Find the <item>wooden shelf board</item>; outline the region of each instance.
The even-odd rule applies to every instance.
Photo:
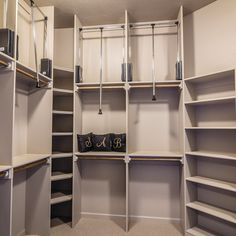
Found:
[[[70,179],[73,177],[73,174],[71,173],[55,172],[52,172],[51,181],[57,181],[61,180]]]
[[[26,65],[25,65],[22,63],[18,61],[16,63],[16,70],[19,71],[17,72],[22,71],[27,74],[35,78],[34,80],[28,80],[30,84],[30,81],[31,81],[31,83],[34,81],[36,81],[36,77],[37,75],[36,70],[33,69]],[[52,82],[52,79],[40,73],[39,74],[38,72],[40,81],[46,84]],[[20,78],[24,79],[25,78],[26,80],[27,76],[26,75],[22,75]]]
[[[63,95],[72,95],[73,94],[73,90],[63,89],[57,88],[53,88],[53,91],[54,95],[57,95],[55,96],[60,95],[60,96]]]
[[[223,154],[215,153],[200,151],[193,151],[191,152],[186,152],[186,155],[189,155],[201,157],[214,158],[218,159],[231,160],[236,160],[236,155],[234,156],[235,155]]]
[[[191,105],[195,106],[200,105],[215,104],[218,104],[230,102],[235,102],[236,98],[236,96],[230,96],[228,97],[216,98],[201,100],[193,101],[185,102],[185,105]]]
[[[58,115],[73,115],[73,111],[65,111],[53,110],[53,114]]]
[[[182,83],[182,81],[180,80],[169,80],[164,81],[157,81],[155,82],[155,86],[160,88],[163,87],[163,88],[176,87],[178,88]],[[129,82],[130,87],[133,88],[148,88],[153,86],[153,82],[151,81],[131,81],[133,82]]]
[[[204,203],[198,201],[194,201],[196,202],[193,202],[186,204],[187,207],[193,209],[207,214],[221,219],[232,223],[236,224],[236,213],[234,212],[217,207]]]
[[[131,157],[151,157],[155,158],[153,157],[166,158],[176,158],[180,159],[184,156],[183,155],[177,152],[170,152],[148,151],[136,151],[138,152],[129,153],[128,155]]]
[[[0,60],[4,62],[9,63],[15,61],[15,59],[2,52],[0,52]]]
[[[222,79],[220,78],[224,79],[229,77],[234,78],[235,70],[235,68],[230,68],[232,69],[222,71],[214,72],[215,73],[205,74],[201,75],[187,78],[183,81],[188,82],[192,82],[196,83],[201,82],[207,82],[213,80]]]
[[[72,136],[73,134],[73,132],[53,132],[52,135],[55,136]]]
[[[84,153],[76,152],[75,155],[78,156],[79,159],[90,160],[123,160],[125,156],[125,153],[113,152],[86,152]]]
[[[61,192],[55,192],[57,193],[52,193],[51,196],[51,205],[52,205],[64,202],[71,201],[72,199],[72,195],[70,194],[68,195]]]
[[[74,70],[70,68],[66,68],[58,66],[56,66],[54,65],[53,69],[56,70],[70,73],[74,73]]]
[[[236,128],[236,127],[185,127],[185,130],[235,130]]]
[[[11,166],[7,165],[0,165],[0,172],[9,171],[7,170],[11,169]]]
[[[186,231],[187,233],[192,235],[195,236],[216,236],[216,234],[211,233],[205,229],[201,227],[197,226],[196,226],[192,228],[191,228]]]
[[[102,88],[105,89],[123,89],[125,85],[125,82],[103,82],[102,84]],[[100,88],[100,84],[98,83],[78,83],[76,84],[79,90],[91,90],[98,89]]]
[[[186,178],[186,180],[195,183],[205,185],[217,188],[234,192],[236,192],[236,183],[234,183],[218,180],[205,177],[199,176],[194,176]]]
[[[36,162],[47,158],[51,156],[51,154],[25,154],[21,155],[13,157],[13,168],[19,167],[22,166]]]
[[[59,152],[57,153],[53,153],[52,156],[53,160],[55,158],[56,159],[57,158],[61,158],[72,157],[73,155],[72,151],[71,153],[65,153]]]

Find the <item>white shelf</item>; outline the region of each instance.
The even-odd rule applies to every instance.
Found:
[[[200,100],[185,102],[185,105],[191,105],[196,106],[201,105],[214,104],[218,104],[231,102],[235,102],[236,98],[235,96],[230,96],[228,97],[216,98],[208,99]]]
[[[208,74],[201,75],[187,78],[183,81],[188,82],[192,82],[196,83],[201,82],[208,82],[212,80],[222,79],[229,78],[234,78],[235,71],[234,67],[233,69],[231,68],[232,69],[221,71],[220,71]]]
[[[146,159],[150,158],[150,160],[167,160],[180,161],[183,156],[183,155],[177,152],[163,152],[155,151],[157,152],[151,151],[140,151],[136,152],[130,153],[128,155],[134,160],[136,158],[146,158]]]
[[[208,152],[198,151],[194,151],[190,152],[186,152],[187,155],[190,155],[200,157],[214,158],[216,159],[231,160],[236,160],[236,156],[225,154],[212,153]]]
[[[165,81],[156,81],[155,83],[155,87],[162,88],[179,88],[181,86],[182,82],[181,80],[167,80]],[[129,82],[130,87],[133,88],[149,88],[153,86],[153,82],[151,81],[131,81],[133,82]]]
[[[65,72],[74,73],[74,70],[70,68],[66,68],[58,66],[54,66],[54,68],[52,69],[57,70]]]
[[[185,205],[190,208],[207,214],[221,219],[232,223],[236,224],[236,213],[217,207],[207,204],[201,202],[195,201],[196,202],[192,202]]]
[[[27,77],[31,76],[35,79],[31,80],[31,84],[33,81],[36,82],[37,75],[36,70],[18,61],[16,63],[16,69],[18,73],[17,78],[26,79],[30,83],[30,81]],[[52,82],[52,79],[40,73],[38,73],[39,77],[39,80],[44,83],[48,83]],[[23,71],[23,75],[22,73]]]
[[[14,168],[22,166],[36,162],[47,158],[51,156],[51,154],[23,154],[25,155],[21,155],[13,157],[13,166]]]
[[[71,201],[72,199],[72,195],[67,195],[63,193],[59,192],[55,192],[57,193],[52,193],[51,196],[51,205],[52,205],[64,202]]]
[[[73,93],[73,91],[71,90],[65,89],[53,88],[53,91],[54,95],[58,96],[59,94],[59,96],[72,95]]]
[[[123,89],[125,85],[125,82],[103,82],[102,84],[102,88],[105,89]],[[77,86],[79,90],[95,90],[100,88],[100,84],[98,83],[76,83]]]
[[[0,172],[9,171],[7,170],[11,169],[11,166],[7,165],[0,165]]]
[[[72,157],[73,155],[73,153],[65,153],[59,152],[61,153],[53,153],[52,156],[53,160],[55,158],[56,159],[57,158],[61,158]]]
[[[73,115],[73,111],[65,111],[53,110],[53,114],[58,115]]]
[[[9,63],[15,61],[15,59],[2,52],[0,52],[0,60],[6,63]]]
[[[185,127],[186,130],[235,130],[236,128],[236,127]]]
[[[125,155],[125,153],[119,152],[96,152],[90,151],[92,152],[86,152],[82,153],[80,152],[76,152],[75,155],[80,156],[113,156],[124,157]]]
[[[236,183],[227,182],[219,180],[208,178],[200,176],[192,176],[194,177],[190,177],[186,178],[186,180],[194,183],[205,185],[217,188],[234,192],[236,192]]]
[[[55,172],[52,172],[51,181],[56,181],[70,179],[73,177],[73,174],[71,173]]]
[[[73,132],[53,132],[52,135],[55,136],[72,136],[73,134]]]
[[[196,226],[192,228],[191,228],[186,231],[187,233],[192,235],[195,236],[216,236],[216,235],[209,232],[207,230],[197,226]]]

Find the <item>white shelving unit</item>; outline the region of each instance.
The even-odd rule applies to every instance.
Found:
[[[186,142],[185,153],[186,163],[185,167],[186,183],[185,181],[186,191],[185,199],[186,205],[186,232],[190,235],[234,235],[236,223],[235,193],[236,189],[236,178],[235,173],[236,167],[235,146],[233,141],[236,134],[235,125],[236,120],[235,111],[236,78],[235,69],[223,71],[210,74],[184,79],[185,93],[185,144]]]

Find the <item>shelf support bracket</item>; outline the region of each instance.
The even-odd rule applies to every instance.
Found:
[[[183,88],[183,81],[181,81],[181,83],[179,85],[179,91],[181,92]]]
[[[78,160],[78,156],[76,155],[74,155],[73,160],[75,162],[79,161]]]
[[[127,165],[131,160],[131,159],[127,154],[124,159],[124,161]]]
[[[51,165],[51,157],[48,157],[46,161],[47,166],[48,165]]]
[[[13,177],[13,170],[11,169],[4,171],[0,174],[1,179],[0,177],[0,180],[12,179]]]
[[[184,165],[184,158],[181,158],[180,161],[181,164]]]
[[[131,86],[130,87],[129,83],[125,83],[124,88],[126,91],[129,91]]]

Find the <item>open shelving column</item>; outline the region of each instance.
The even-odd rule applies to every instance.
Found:
[[[73,183],[74,179],[73,172],[73,125],[74,107],[73,103],[74,97],[74,84],[73,56],[73,28],[66,28],[64,29],[55,29],[55,39],[54,58],[55,60],[53,72],[53,102],[52,117],[53,115],[52,124],[52,158],[51,181],[51,228],[62,223],[71,223],[73,220]]]
[[[226,70],[185,79],[185,139],[186,145],[185,154],[186,162],[185,167],[186,177],[185,181],[186,191],[186,232],[190,235],[214,235],[218,234],[227,235],[235,235],[236,231],[236,210],[235,206],[236,192],[236,149],[235,145],[236,135],[236,115],[235,111],[236,105],[236,76],[235,69]]]

